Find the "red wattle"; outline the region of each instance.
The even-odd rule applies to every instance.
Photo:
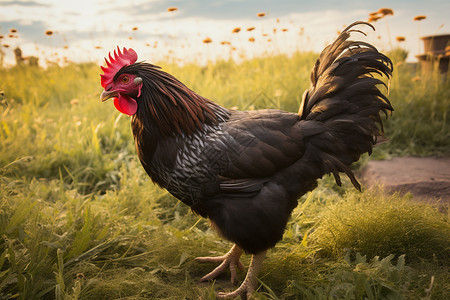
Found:
[[[137,110],[137,102],[133,98],[119,94],[119,98],[114,98],[114,104],[116,108],[116,109],[125,114],[130,115],[130,116],[135,114]]]

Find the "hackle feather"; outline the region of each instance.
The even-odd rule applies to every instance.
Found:
[[[163,136],[172,136],[182,134],[191,134],[205,125],[217,124],[220,118],[228,115],[227,110],[214,103],[206,98],[199,95],[191,90],[185,85],[173,76],[161,70],[160,67],[147,63],[139,63],[139,62],[122,69],[117,76],[123,73],[127,73],[136,74],[143,78],[143,84],[141,98],[137,100],[141,103],[137,113],[137,117],[142,120],[146,119],[151,120]]]

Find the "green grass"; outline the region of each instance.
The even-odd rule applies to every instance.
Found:
[[[0,298],[39,299],[214,299],[214,290],[228,289],[223,277],[213,285],[199,285],[197,280],[214,266],[193,262],[195,256],[220,255],[232,245],[218,238],[209,228],[207,222],[192,214],[188,208],[159,188],[153,186],[137,160],[128,117],[117,112],[111,103],[100,103],[99,67],[93,64],[72,64],[65,67],[54,65],[45,70],[31,67],[17,67],[1,70],[0,77],[0,142]],[[448,217],[432,205],[413,202],[409,196],[389,196],[373,191],[356,192],[346,180],[343,188],[337,188],[331,177],[325,177],[315,191],[302,197],[287,228],[284,239],[269,253],[260,276],[261,289],[255,298],[267,299],[443,299],[448,295],[449,231]],[[246,61],[241,64],[222,61],[203,67],[195,65],[178,66],[162,64],[164,68],[199,93],[227,107],[236,106],[240,109],[279,108],[297,112],[303,91],[309,84],[309,73],[317,55],[313,53],[298,53],[290,57],[281,55]],[[447,117],[450,96],[449,82],[433,76],[422,76],[420,81],[411,80],[419,74],[403,63],[396,70],[390,86],[390,98],[396,110],[384,127],[391,142],[379,146],[373,156],[379,158],[400,155],[449,155],[450,133]]]
[[[397,256],[406,255],[407,261],[419,261],[423,259],[436,259],[446,264],[450,263],[448,249],[450,238],[450,233],[446,219],[442,214],[433,207],[424,203],[411,203],[411,200],[397,196],[386,196],[380,193],[366,192],[361,195],[353,193],[345,194],[345,201],[337,201],[323,209],[319,215],[319,221],[312,238],[322,254],[329,256],[340,256],[344,253],[359,253],[369,257],[380,256],[384,257],[393,254]]]
[[[449,76],[445,78],[436,72],[429,74],[422,74],[412,71],[412,66],[402,62],[398,62],[391,85],[390,98],[395,110],[393,116],[386,125],[386,130],[387,134],[390,139],[389,143],[379,148],[384,151],[396,156],[415,155],[420,156],[441,154],[448,155],[450,152],[450,126],[447,114],[450,107],[450,101]]]

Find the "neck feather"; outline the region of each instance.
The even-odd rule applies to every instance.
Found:
[[[146,63],[139,63],[132,65],[137,68],[138,74],[143,80],[143,84],[141,96],[137,99],[139,106],[137,113],[135,117],[141,121],[145,128],[146,122],[151,122],[152,127],[157,127],[162,135],[171,136],[184,133],[189,135],[197,130],[202,129],[205,124],[209,125],[216,124],[228,118],[229,114],[228,110],[197,94],[188,88],[173,76],[160,70],[159,67]]]

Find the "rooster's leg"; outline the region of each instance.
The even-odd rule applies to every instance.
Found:
[[[229,252],[222,256],[218,257],[198,257],[194,260],[201,262],[211,262],[222,263],[211,272],[201,278],[200,281],[207,281],[211,280],[215,278],[224,272],[228,267],[231,274],[231,283],[234,284],[236,277],[236,266],[242,271],[245,269],[243,265],[240,261],[240,257],[243,251],[241,248],[236,245],[234,245]]]
[[[248,271],[246,276],[243,282],[238,289],[230,293],[219,293],[216,297],[220,299],[227,298],[233,298],[244,295],[249,299],[255,290],[257,285],[257,276],[262,267],[262,263],[265,257],[267,251],[264,251],[257,254],[253,254]]]

